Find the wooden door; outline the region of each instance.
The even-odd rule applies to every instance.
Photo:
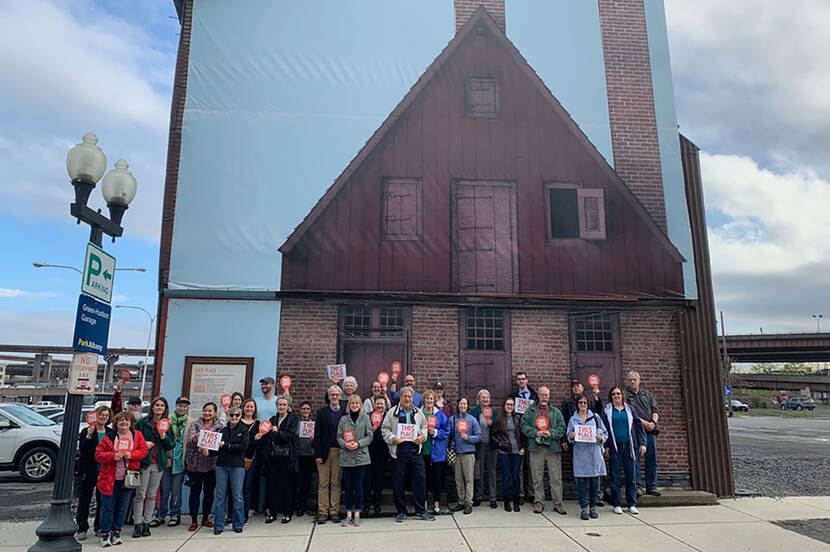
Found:
[[[358,394],[364,398],[371,396],[371,384],[377,380],[377,375],[383,371],[390,373],[391,362],[400,361],[406,368],[405,353],[405,348],[404,344],[384,343],[344,343],[343,361],[347,364],[348,374],[354,376],[358,383]]]
[[[571,369],[572,377],[579,379],[586,391],[590,393],[589,376],[595,373],[600,379],[600,396],[605,404],[610,389],[615,386],[622,387],[624,383],[620,353],[620,327],[618,313],[579,313],[569,315]]]
[[[475,396],[481,388],[490,391],[493,405],[499,405],[510,391],[512,367],[510,353],[510,337],[509,312],[500,309],[477,308],[462,310],[460,318],[460,396],[467,398],[471,408],[475,403]]]
[[[516,241],[516,209],[515,186],[513,182],[493,181],[473,181],[461,180],[453,184],[452,256],[453,290],[464,293],[514,293],[518,291],[518,251]]]

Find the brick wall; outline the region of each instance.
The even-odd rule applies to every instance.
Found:
[[[658,471],[663,472],[689,472],[689,456],[686,426],[686,410],[682,393],[680,336],[678,319],[676,311],[621,312],[622,361],[624,374],[630,370],[637,370],[641,376],[641,384],[655,395],[661,412],[659,423],[661,432],[657,439],[658,457]]]
[[[336,363],[337,357],[337,306],[329,303],[293,301],[283,301],[281,307],[277,369],[278,375],[288,374],[292,376],[292,398],[294,402],[305,400],[310,400],[315,409],[320,407],[322,398],[329,384],[325,377],[325,365]]]
[[[552,402],[558,406],[569,391],[570,370],[567,311],[559,311],[532,309],[533,310],[511,310],[511,338],[513,375],[520,371],[527,372],[530,386],[536,389],[543,385],[550,388]]]
[[[411,359],[411,372],[416,379],[417,386],[421,391],[430,388],[439,380],[445,385],[445,397],[455,401],[459,391],[459,310],[454,307],[412,306]]]
[[[505,29],[505,4],[504,0],[454,0],[454,8],[456,33],[468,20],[478,7],[483,5],[498,26],[504,31]]]
[[[647,34],[643,0],[599,0],[599,9],[614,162],[616,171],[637,197],[662,230],[666,230],[665,204],[662,181]]]

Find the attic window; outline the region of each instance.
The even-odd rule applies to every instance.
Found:
[[[421,210],[421,182],[417,179],[394,179],[386,179],[383,184],[382,209],[382,236],[384,240],[421,240],[422,233]]]
[[[499,88],[497,79],[489,78],[476,78],[466,78],[465,107],[467,117],[489,117],[494,118],[499,116],[500,111],[499,92]]]
[[[602,240],[606,239],[605,222],[604,193],[602,189],[590,189],[580,188],[575,184],[552,183],[545,186],[547,229],[548,240],[571,239]]]

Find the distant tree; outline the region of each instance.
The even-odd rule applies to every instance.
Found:
[[[789,375],[805,375],[813,373],[813,364],[809,363],[800,363],[793,362],[789,363],[785,363],[777,372],[777,373]]]

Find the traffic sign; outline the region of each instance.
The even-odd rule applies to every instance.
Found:
[[[82,293],[86,294],[99,300],[107,303],[111,302],[116,260],[113,256],[107,254],[104,250],[90,242],[87,246],[82,281]]]
[[[68,381],[68,393],[73,394],[93,394],[97,377],[98,365],[98,354],[85,352],[73,352]]]
[[[724,385],[724,389],[726,397],[731,396],[731,386],[729,385]]]
[[[106,354],[111,310],[109,305],[82,294],[79,298],[75,324],[75,330],[72,344],[73,350],[101,354]]]

